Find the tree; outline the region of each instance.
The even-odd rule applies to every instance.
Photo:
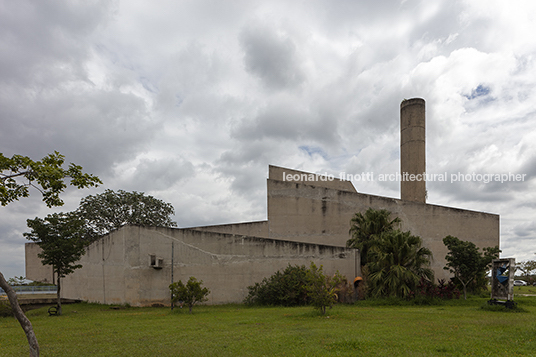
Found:
[[[98,177],[82,172],[82,167],[71,163],[68,169],[63,169],[64,156],[55,151],[54,154],[50,154],[40,161],[34,161],[28,157],[17,155],[9,158],[0,153],[0,203],[4,206],[21,198],[29,196],[29,187],[34,187],[42,193],[44,202],[50,207],[64,205],[59,195],[66,188],[65,179],[70,178],[70,184],[80,189],[85,187],[96,186],[102,183]],[[18,304],[17,295],[6,281],[2,273],[0,271],[0,287],[6,292],[13,312],[25,332],[30,347],[30,356],[39,356],[39,346],[32,325]]]
[[[19,155],[15,155],[11,158],[6,157],[0,153],[0,203],[4,206],[21,198],[29,196],[29,187],[35,188],[42,193],[44,202],[50,207],[64,205],[59,195],[66,187],[65,179],[70,177],[70,184],[78,188],[84,188],[97,185],[102,183],[98,177],[88,174],[82,172],[82,167],[71,163],[68,169],[62,168],[64,161],[64,156],[56,152],[45,157],[40,161],[34,161],[27,157]]]
[[[407,298],[415,289],[422,279],[433,281],[433,271],[429,268],[432,257],[432,253],[428,248],[422,247],[422,241],[420,237],[411,235],[410,232],[401,232],[399,229],[394,231],[384,232],[372,247],[369,252],[369,272],[368,279],[371,286],[371,291],[372,295],[377,297],[384,296],[393,296]]]
[[[467,288],[468,284],[479,280],[485,283],[485,279],[483,279],[490,268],[493,260],[499,257],[500,250],[499,247],[485,247],[481,253],[474,243],[467,241],[462,241],[456,237],[450,236],[443,238],[443,242],[449,251],[445,258],[447,263],[444,269],[450,271],[458,280],[463,286],[464,299],[467,299]]]
[[[72,213],[56,213],[47,216],[44,220],[36,217],[34,220],[27,219],[27,225],[33,231],[23,234],[26,238],[37,243],[42,250],[38,255],[43,265],[51,265],[57,277],[57,295],[58,315],[62,314],[60,293],[61,291],[61,279],[73,272],[75,270],[83,266],[79,264],[75,264],[85,252],[86,241],[85,240],[84,222],[79,217]]]
[[[208,288],[202,286],[203,281],[199,281],[194,277],[190,277],[188,281],[185,286],[180,280],[170,285],[169,287],[171,291],[172,300],[172,304],[179,302],[185,303],[189,308],[189,313],[191,313],[193,305],[198,302],[208,301],[206,297],[210,292]]]
[[[79,207],[77,213],[85,222],[88,230],[91,234],[93,240],[129,224],[144,226],[177,227],[176,222],[173,222],[170,217],[174,214],[174,209],[172,205],[164,202],[151,196],[147,196],[139,192],[128,192],[121,190],[115,192],[109,189],[101,194],[88,196],[82,199]]]
[[[355,214],[351,221],[351,227],[349,233],[351,234],[352,238],[347,241],[347,247],[360,249],[361,265],[364,266],[368,264],[368,252],[374,241],[378,240],[383,233],[389,232],[394,230],[396,225],[402,221],[397,217],[391,220],[389,211],[384,209],[380,210],[369,208],[364,215],[360,212]]]
[[[19,277],[15,276],[13,277],[8,279],[7,282],[10,286],[20,286],[27,285],[26,282],[26,278],[22,276]]]
[[[518,269],[522,271],[523,272],[523,276],[527,278],[533,274],[533,273],[536,269],[536,261],[534,260],[526,260],[528,261],[523,261],[518,263],[516,267]]]
[[[322,315],[324,315],[327,307],[332,307],[337,300],[337,295],[338,291],[337,286],[342,282],[346,280],[338,271],[332,278],[328,277],[323,274],[323,269],[322,264],[319,269],[312,261],[308,273],[308,278],[309,284],[307,287],[309,297],[313,306],[321,311]]]

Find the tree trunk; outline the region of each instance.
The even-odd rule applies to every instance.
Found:
[[[61,299],[60,295],[61,287],[60,280],[61,282],[60,276],[58,273],[57,286],[57,303],[58,309],[57,313],[59,316],[62,315]]]
[[[19,322],[25,333],[29,344],[30,354],[31,357],[39,357],[39,347],[38,342],[36,337],[31,323],[22,310],[18,302],[17,296],[13,289],[7,283],[2,273],[0,271],[0,286],[6,293],[10,302],[11,307],[13,312],[15,316]]]
[[[465,300],[467,300],[467,285],[474,279],[472,278],[468,280],[468,281],[464,283],[464,282],[457,273],[456,275],[455,273],[456,278],[459,280],[463,287],[464,299]]]

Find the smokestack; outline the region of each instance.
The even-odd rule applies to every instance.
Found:
[[[425,130],[425,103],[424,99],[418,98],[411,99],[402,101],[400,106],[401,140],[400,148],[401,172],[402,177],[401,182],[401,199],[409,201],[426,203],[426,183],[424,175],[426,171]]]

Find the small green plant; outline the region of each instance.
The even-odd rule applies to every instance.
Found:
[[[328,277],[323,274],[323,269],[322,264],[319,268],[312,262],[308,272],[309,284],[307,287],[309,297],[313,306],[321,311],[322,314],[325,314],[327,306],[331,308],[338,298],[338,286],[346,280],[338,271],[333,277]]]
[[[185,304],[189,307],[189,311],[191,314],[193,305],[198,302],[202,302],[208,300],[206,296],[210,293],[209,289],[202,286],[203,281],[199,281],[194,277],[190,277],[188,281],[185,286],[180,280],[174,283],[169,286],[172,296],[172,304],[180,303]]]

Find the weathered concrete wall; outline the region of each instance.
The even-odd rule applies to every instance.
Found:
[[[208,303],[214,304],[240,302],[247,296],[247,287],[290,265],[309,265],[311,261],[323,266],[326,274],[333,274],[338,270],[351,281],[359,272],[359,256],[356,250],[344,248],[217,233],[188,229],[146,228],[129,226],[104,237],[90,246],[80,262],[84,266],[64,279],[62,297],[105,303],[126,303],[136,306],[151,305],[157,303],[169,305],[170,295],[168,286],[171,282],[171,269],[173,265],[174,282],[180,280],[186,282],[191,275],[202,281],[211,290]],[[161,270],[150,267],[151,255],[161,259],[163,263]]]
[[[48,283],[55,283],[55,281],[52,266],[44,266],[41,264],[41,260],[37,255],[43,250],[35,243],[25,243],[25,277],[30,280],[43,282]]]
[[[339,246],[344,246],[349,238],[350,220],[356,212],[364,212],[369,208],[389,210],[393,215],[401,218],[403,232],[408,230],[422,238],[425,246],[432,250],[434,257],[432,266],[437,278],[448,278],[448,273],[442,268],[446,265],[445,257],[448,251],[441,240],[448,235],[457,236],[460,240],[472,241],[480,248],[499,245],[499,219],[498,215],[427,204],[333,189],[305,184],[277,180],[277,175],[270,175],[273,179],[268,179],[268,210],[270,238]]]
[[[195,227],[189,228],[202,231],[219,233],[234,234],[252,236],[259,237],[263,237],[267,238],[269,234],[268,231],[268,222],[266,219],[265,221],[249,222],[229,224],[215,225]]]
[[[269,180],[275,180],[292,183],[300,183],[337,190],[351,192],[357,192],[351,181],[346,181],[333,177],[331,179],[327,176],[314,173],[310,173],[287,168],[269,165]]]

